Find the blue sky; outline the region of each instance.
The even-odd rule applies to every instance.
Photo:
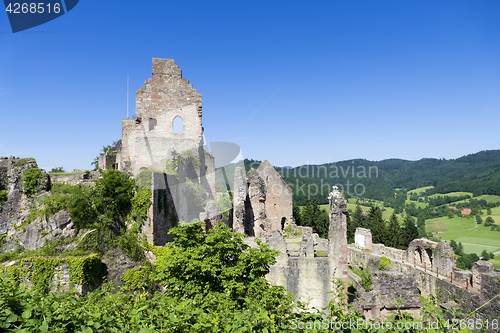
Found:
[[[500,121],[500,2],[496,0],[430,0],[230,1],[96,1],[82,0],[73,10],[57,19],[32,29],[12,34],[5,11],[0,17],[0,156],[35,157],[42,168],[62,166],[67,170],[90,168],[90,163],[102,147],[121,137],[121,119],[126,117],[126,76],[130,74],[131,114],[135,106],[135,92],[151,75],[151,58],[175,58],[184,75],[203,96],[203,124],[207,140],[233,142],[241,146],[243,157],[268,160],[279,166],[330,162],[355,158],[378,160],[389,158],[418,159],[425,157],[454,158],[487,149],[499,149],[498,132]]]

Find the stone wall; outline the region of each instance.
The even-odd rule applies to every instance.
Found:
[[[370,290],[366,291],[360,278],[352,272],[349,272],[349,277],[359,295],[353,303],[359,312],[364,314],[366,318],[385,318],[391,311],[400,310],[414,314],[418,314],[422,305],[419,296],[418,285],[414,278],[410,276],[406,276],[402,273],[388,267],[384,267],[383,270],[373,268]]]
[[[169,186],[169,182],[174,182],[176,177],[172,175],[167,175],[163,173],[152,173],[151,177],[152,203],[149,209],[148,218],[142,228],[142,231],[146,236],[148,242],[158,246],[163,246],[168,242],[173,241],[173,236],[168,234],[168,231],[172,228],[176,226],[179,219],[175,208],[174,197],[173,197]]]
[[[372,235],[369,229],[361,228],[357,228],[355,232],[355,246],[366,249],[371,249],[372,247]]]
[[[392,267],[406,277],[412,277],[417,283],[418,292],[423,295],[436,297],[440,303],[449,306],[459,307],[465,312],[470,312],[484,305],[477,315],[483,318],[497,316],[499,312],[495,312],[500,306],[500,298],[488,303],[494,296],[494,292],[498,293],[499,287],[497,281],[500,281],[500,270],[494,270],[492,264],[487,262],[478,262],[473,264],[473,272],[461,270],[455,267],[453,260],[434,261],[438,258],[454,258],[449,252],[449,245],[445,246],[440,243],[433,242],[423,239],[417,239],[412,242],[406,252],[406,256],[400,257],[401,250],[393,249],[381,245],[371,250],[359,248],[351,244],[348,248],[350,266],[373,267],[373,262],[378,262],[382,256],[389,258]],[[417,262],[420,253],[417,249],[422,249],[423,259]],[[431,254],[426,251],[426,247],[431,250]]]
[[[270,283],[283,286],[300,301],[306,302],[311,307],[321,309],[327,306],[329,302],[338,297],[338,292],[347,293],[347,247],[346,224],[346,202],[342,195],[339,191],[335,190],[330,195],[330,231],[328,240],[322,240],[316,234],[312,234],[312,229],[308,227],[297,227],[293,224],[286,240],[278,230],[273,230],[271,236],[265,240],[272,248],[281,252],[276,264],[270,267],[270,272],[266,277]],[[336,286],[339,280],[345,286],[339,290]],[[301,233],[301,238],[296,238],[292,236]]]
[[[293,202],[293,195],[291,189],[283,180],[279,174],[271,164],[265,159],[257,169],[258,173],[265,183],[266,189],[266,202],[265,209],[266,215],[271,224],[271,230],[280,230],[284,227],[289,225],[293,218],[292,208]]]
[[[271,230],[271,224],[266,215],[266,211],[267,189],[265,183],[256,170],[250,169],[247,175],[247,180],[248,188],[247,197],[245,203],[245,231],[247,235],[258,237],[264,237],[269,235]]]
[[[152,78],[146,81],[144,86],[137,90],[136,97],[136,117],[132,120],[123,120],[122,125],[122,142],[121,151],[117,157],[120,170],[127,171],[134,175],[141,169],[163,170],[168,157],[174,151],[181,153],[188,150],[198,151],[198,148],[203,146],[202,111],[202,96],[194,89],[187,79],[182,79],[182,72],[175,63],[173,59],[165,59],[153,58]],[[175,127],[174,122],[176,118],[181,124],[178,132]],[[204,153],[197,156],[200,160],[204,160]]]
[[[71,173],[61,173],[59,174],[55,173],[49,174],[50,180],[53,183],[60,183],[73,185],[82,184],[88,185],[92,185],[95,180],[99,179],[100,173],[96,171],[91,171],[87,172],[80,170],[75,170]]]
[[[308,246],[301,241],[300,251],[297,251],[297,256],[290,256],[290,251],[286,248],[289,246],[281,234],[277,231],[273,231],[272,236],[265,241],[274,249],[279,250],[281,254],[277,259],[277,263],[271,266],[269,274],[266,277],[271,284],[284,286],[297,300],[308,303],[309,307],[321,309],[327,306],[333,297],[332,291],[334,290],[333,277],[336,267],[332,266],[332,262],[328,257],[323,258],[315,257],[314,252],[311,248],[311,242]],[[307,244],[307,239],[313,240],[309,233],[304,240]]]
[[[233,186],[233,231],[247,234],[251,236],[262,237],[269,236],[273,230],[280,230],[291,223],[293,219],[292,207],[293,199],[293,195],[291,190],[271,164],[267,161],[263,161],[257,169],[250,169],[245,178],[242,167],[236,167]]]

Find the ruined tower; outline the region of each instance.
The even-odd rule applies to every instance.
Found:
[[[172,155],[174,151],[178,153],[188,150],[198,151],[202,145],[203,136],[202,121],[202,96],[194,89],[187,79],[182,79],[182,72],[175,63],[173,59],[163,59],[153,58],[152,73],[152,78],[146,81],[144,86],[136,91],[136,115],[134,119],[122,120],[121,158],[120,157],[118,168],[134,175],[141,169],[154,169],[163,170],[167,157]]]
[[[189,221],[200,216],[201,204],[193,203],[192,196],[201,187],[209,199],[214,198],[215,190],[215,167],[213,154],[204,150],[202,119],[202,96],[194,89],[187,79],[182,78],[182,72],[172,59],[152,58],[152,77],[146,81],[144,86],[136,91],[136,118],[122,120],[122,138],[104,154],[99,155],[99,168],[104,169],[117,169],[134,177],[144,170],[149,170],[146,176],[151,176],[152,203],[149,220],[143,231],[148,235],[148,240],[155,240],[156,245],[162,245],[170,239],[166,234],[171,227],[175,226],[178,220]]]
[[[185,152],[190,150],[196,158],[200,161],[198,169],[194,171],[207,191],[214,192],[215,182],[214,163],[213,156],[203,149],[202,104],[202,96],[194,89],[187,79],[182,78],[182,72],[175,63],[173,59],[165,59],[153,58],[152,65],[152,77],[146,81],[144,86],[136,91],[136,115],[134,119],[122,119],[122,138],[109,154],[101,154],[99,161],[99,168],[104,169],[111,168],[126,172],[134,176],[141,170],[147,169],[162,172],[164,171],[166,162]]]

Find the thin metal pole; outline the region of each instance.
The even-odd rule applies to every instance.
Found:
[[[127,74],[127,119],[129,119],[129,74]]]

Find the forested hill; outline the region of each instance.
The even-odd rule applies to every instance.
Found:
[[[445,193],[457,191],[473,192],[474,196],[485,194],[491,194],[500,195],[500,150],[489,150],[449,160],[441,159],[426,158],[416,161],[411,161],[399,159],[390,159],[379,161],[370,161],[363,159],[356,159],[320,165],[305,165],[293,168],[287,167],[275,167],[293,191],[295,200],[299,205],[304,204],[306,199],[316,198],[319,203],[327,203],[327,197],[332,185],[337,185],[349,196],[358,196],[387,201],[392,199],[397,188],[409,190],[426,186],[434,186],[433,193]],[[244,160],[247,167],[258,165],[257,161],[250,160]]]

